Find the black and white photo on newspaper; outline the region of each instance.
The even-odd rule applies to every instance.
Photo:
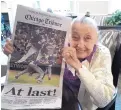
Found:
[[[38,81],[36,82],[41,83],[45,84],[43,81],[46,75],[48,75],[48,79],[51,80],[51,75],[52,77],[52,78],[56,78],[58,82],[57,83],[55,82],[53,83],[59,85],[59,81],[60,77],[59,78],[60,71],[54,72],[57,74],[51,74],[53,69],[55,70],[57,67],[59,71],[60,66],[61,66],[57,61],[58,54],[62,48],[63,46],[64,40],[65,42],[66,31],[63,31],[45,27],[33,25],[31,24],[21,22],[17,22],[14,41],[13,46],[14,44],[14,51],[16,51],[12,54],[10,62],[10,66],[13,70],[11,71],[13,76],[14,77],[8,80],[11,81],[15,81],[19,83],[23,83],[21,81],[19,82],[20,77],[24,75],[23,80],[28,77],[28,75],[33,78],[34,77],[34,73],[38,73],[36,75],[36,80],[34,80],[33,83],[37,83],[35,82],[34,81]],[[16,69],[22,69],[18,67],[21,66],[21,65],[25,64],[27,66],[24,70],[16,71]],[[26,83],[32,83],[32,82],[31,80]],[[48,83],[51,84],[50,80]],[[17,79],[18,80],[13,80],[13,79]],[[19,65],[19,66],[15,66],[15,65]],[[27,75],[25,74],[30,73]],[[15,68],[15,72],[14,70]],[[22,78],[21,79],[22,81]]]
[[[71,19],[55,15],[55,14],[44,12],[27,7],[19,5],[18,5],[16,14],[15,23],[13,34],[13,41],[14,51],[10,57],[9,66],[9,68],[7,74],[6,84],[2,93],[2,108],[8,109],[22,109],[53,108],[61,108],[62,93],[63,67],[64,64],[62,64],[59,58],[61,50],[65,44],[65,40],[69,34],[70,29],[70,25]]]

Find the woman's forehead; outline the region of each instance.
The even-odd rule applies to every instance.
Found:
[[[74,22],[76,23],[73,23],[72,28],[72,32],[79,33],[91,33],[89,34],[93,33],[97,33],[97,30],[93,27],[87,24],[78,22]]]

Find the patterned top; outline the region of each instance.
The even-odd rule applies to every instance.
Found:
[[[99,107],[102,108],[109,104],[111,100],[113,100],[115,93],[115,88],[113,84],[113,79],[111,71],[111,55],[109,49],[104,46],[103,45],[98,43],[96,47],[96,50],[93,55],[90,62],[86,60],[82,62],[82,68],[79,68],[78,71],[79,71],[77,75],[81,81],[81,83],[78,94],[78,99],[80,102],[83,108],[83,110],[95,110]]]

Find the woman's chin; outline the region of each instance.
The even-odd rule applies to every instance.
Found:
[[[78,59],[83,59],[87,57],[87,55],[77,55]]]
[[[77,55],[78,59],[82,59],[87,58],[90,54],[92,52],[88,53],[90,52],[86,53],[88,52],[79,53],[81,52],[77,53]]]

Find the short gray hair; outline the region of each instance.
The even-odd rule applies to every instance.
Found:
[[[97,32],[97,34],[99,30],[98,29],[97,23],[96,22],[93,18],[85,16],[83,17],[79,17],[75,18],[72,22],[72,26],[75,22],[78,22],[86,24],[91,26],[96,29]]]

